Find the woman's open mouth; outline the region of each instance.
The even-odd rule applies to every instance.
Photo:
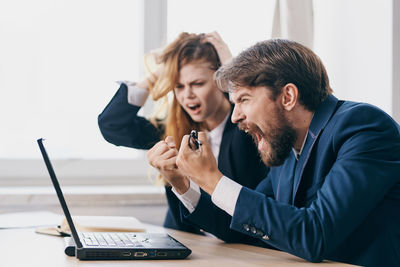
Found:
[[[191,114],[197,114],[199,113],[201,109],[201,105],[199,104],[190,104],[186,105]]]

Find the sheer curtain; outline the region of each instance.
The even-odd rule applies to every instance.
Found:
[[[293,40],[298,42],[312,49],[313,48],[314,34],[314,25],[313,8],[313,4],[312,0],[276,0],[273,23],[272,34],[272,38],[281,38]]]

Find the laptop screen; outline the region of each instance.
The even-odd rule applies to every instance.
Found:
[[[70,228],[74,241],[78,248],[82,248],[82,243],[80,242],[78,234],[75,227],[64,197],[58,181],[56,177],[55,173],[43,144],[43,138],[41,138],[37,140],[39,147],[47,168],[52,181],[54,187],[56,191],[57,195]]]

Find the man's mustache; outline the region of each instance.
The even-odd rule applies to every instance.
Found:
[[[238,124],[238,128],[243,131],[247,131],[247,127],[248,128],[246,123],[240,122]]]
[[[256,133],[262,137],[265,138],[265,135],[257,125],[252,123],[247,123],[239,122],[238,124],[238,128],[243,131],[244,131],[252,136],[256,140],[258,139],[254,137]]]

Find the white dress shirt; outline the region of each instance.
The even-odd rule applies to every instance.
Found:
[[[136,86],[136,83],[128,81],[117,81],[118,85],[123,83],[127,86],[128,90],[127,94],[128,102],[129,104],[141,107],[144,105],[149,95],[149,91],[145,89]]]

